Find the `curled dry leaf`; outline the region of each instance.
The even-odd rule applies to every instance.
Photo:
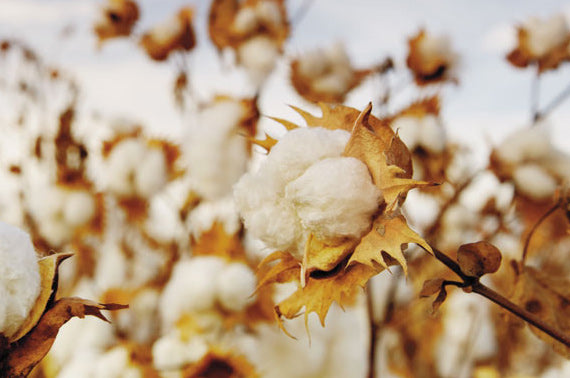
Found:
[[[566,334],[570,334],[570,282],[567,278],[553,276],[532,267],[524,267],[518,278],[512,298],[513,301],[551,326]],[[566,358],[570,358],[570,348],[559,342],[535,327],[529,326],[532,332],[542,340],[552,346],[555,351]]]
[[[480,277],[485,274],[496,272],[500,266],[502,257],[500,251],[494,246],[492,244],[485,241],[478,241],[480,242],[465,244],[460,246],[457,253],[457,260],[461,270],[466,275],[472,277]]]
[[[422,298],[431,296],[438,293],[437,297],[432,304],[432,313],[435,314],[443,303],[447,297],[447,292],[444,279],[440,278],[432,279],[425,281],[419,295]]]
[[[0,376],[19,377],[27,376],[49,351],[54,342],[60,327],[73,317],[83,318],[87,315],[91,315],[107,321],[101,310],[118,310],[128,307],[127,305],[113,304],[100,304],[92,301],[79,298],[64,298],[55,300],[58,283],[58,269],[61,262],[73,255],[68,253],[59,253],[40,259],[39,265],[41,280],[41,287],[40,294],[26,321],[12,338],[8,340],[6,349],[0,351]]]

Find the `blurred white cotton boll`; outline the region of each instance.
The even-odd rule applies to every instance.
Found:
[[[419,137],[421,145],[430,152],[437,154],[443,152],[446,143],[445,132],[437,117],[431,115],[427,115],[421,119],[421,125],[419,129],[420,137]]]
[[[419,144],[420,136],[420,126],[419,121],[417,117],[403,116],[395,119],[392,123],[392,128],[397,132],[399,137],[410,150],[412,150]]]
[[[97,261],[94,279],[98,287],[103,291],[113,288],[125,286],[126,284],[128,273],[128,262],[125,253],[120,246],[116,243],[108,241],[104,244],[100,250]]]
[[[40,292],[40,276],[36,253],[29,235],[19,228],[0,222],[0,287],[1,303],[3,308],[0,312],[0,334],[10,338],[16,332],[26,319]]]
[[[238,47],[237,53],[239,61],[248,71],[254,84],[259,85],[264,81],[267,76],[271,73],[280,54],[279,49],[275,42],[266,36],[260,35],[249,39]]]
[[[173,331],[162,337],[155,342],[152,347],[153,365],[159,370],[179,369],[185,365],[197,362],[207,353],[209,348],[207,343],[202,337],[195,335],[191,337],[187,342],[183,341],[177,331]]]
[[[234,31],[240,34],[245,35],[251,32],[255,31],[259,24],[258,17],[257,13],[255,8],[251,7],[244,7],[238,11],[234,19],[232,26]]]
[[[255,301],[254,293],[257,282],[254,272],[247,266],[241,263],[231,263],[224,267],[218,276],[217,283],[217,292],[218,300],[225,309],[232,311],[242,311],[246,306]]]
[[[63,213],[66,220],[70,225],[78,226],[86,223],[92,219],[95,212],[95,199],[88,192],[82,191],[72,191],[67,194],[65,201],[65,205]]]
[[[92,378],[142,378],[142,372],[134,366],[130,364],[130,353],[124,346],[117,346],[104,353],[96,360]]]
[[[232,186],[246,170],[248,157],[248,147],[246,138],[240,134],[240,123],[245,114],[245,109],[240,101],[230,99],[217,101],[200,111],[191,127],[185,139],[185,155],[192,182],[193,190],[202,197],[211,200],[217,199],[231,193]]]
[[[319,238],[352,237],[358,237],[369,228],[372,214],[377,210],[380,202],[381,191],[373,184],[368,169],[360,160],[354,158],[341,157],[324,159],[314,164],[306,170],[304,174],[286,186],[286,199],[293,203],[302,224]]]
[[[156,149],[149,149],[144,156],[143,161],[139,162],[135,181],[137,194],[143,197],[150,197],[161,189],[166,183],[168,178],[167,175],[167,164],[163,151]]]
[[[162,196],[163,192],[157,196],[153,197],[150,202],[150,207],[148,216],[145,222],[145,230],[151,237],[162,243],[167,243],[181,236],[184,232],[182,225],[178,218],[178,212],[174,206],[170,202],[168,197]]]
[[[418,47],[423,60],[428,61],[444,59],[449,64],[453,63],[457,60],[457,56],[452,49],[450,40],[449,36],[445,35],[441,36],[437,36],[429,34],[425,34],[425,35]]]
[[[557,181],[540,166],[536,164],[527,164],[516,168],[513,174],[513,179],[516,187],[519,192],[530,197],[531,198],[537,200],[545,200],[553,196],[557,186]]]
[[[64,364],[56,377],[61,378],[67,378],[88,377],[92,377],[94,367],[92,362],[95,361],[100,357],[101,352],[86,348],[79,350],[74,354],[72,359]]]
[[[239,217],[232,197],[228,197],[215,201],[211,201],[203,202],[192,211],[189,216],[189,227],[192,231],[193,236],[197,238],[203,233],[211,229],[216,222],[221,223],[224,227],[225,232],[230,235],[238,232],[241,226]]]
[[[215,303],[216,298],[217,278],[219,273],[225,264],[221,258],[215,257],[204,257],[200,256],[184,261],[178,262],[174,268],[171,277],[164,290],[160,302],[160,311],[163,327],[167,329],[175,323],[183,313],[188,312],[209,310]]]
[[[521,129],[510,135],[496,149],[498,156],[503,162],[515,164],[530,160],[537,160],[546,157],[551,153],[552,147],[549,136],[544,127],[535,126],[537,127]]]
[[[261,1],[257,3],[256,10],[259,19],[266,23],[270,25],[277,26],[282,22],[281,12],[280,11],[279,6],[276,1],[272,0],[264,0],[266,1]]]
[[[569,35],[570,31],[566,20],[563,14],[556,14],[551,17],[546,19],[541,19],[536,17],[532,17],[523,24],[523,27],[526,31],[528,48],[535,57],[543,57],[555,48],[565,42]]]

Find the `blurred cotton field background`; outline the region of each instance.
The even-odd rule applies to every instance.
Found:
[[[58,298],[75,296],[99,302],[129,304],[129,309],[108,313],[109,324],[93,317],[72,320],[62,327],[51,349],[31,374],[37,377],[562,377],[570,375],[570,364],[550,347],[567,357],[569,352],[551,340],[541,341],[523,324],[481,297],[452,290],[438,312],[432,313],[432,300],[418,298],[425,280],[450,276],[434,258],[411,244],[426,241],[454,257],[460,245],[484,239],[500,248],[504,264],[494,276],[482,280],[568,335],[570,328],[566,315],[569,298],[568,182],[570,178],[570,107],[564,102],[570,78],[570,7],[559,1],[482,2],[450,1],[419,2],[292,0],[201,1],[111,0],[0,0],[0,293],[0,373],[43,312],[47,314],[54,304],[43,258],[65,251],[74,254],[48,277],[59,281]],[[356,240],[363,240],[382,214],[407,222],[414,233],[404,257],[398,243],[397,265],[369,280],[366,292],[338,286],[342,303],[310,307],[311,299],[325,302],[334,297],[303,297],[304,288],[345,271],[355,257]],[[362,158],[346,157],[353,125],[333,127],[325,123],[353,117],[353,110],[323,104],[342,104],[362,110],[371,102],[371,116],[397,141],[399,170],[414,169],[415,189],[391,202]],[[347,246],[333,264],[306,271],[310,247],[315,240]],[[286,312],[296,295],[305,311]],[[258,264],[277,250],[282,261]],[[276,271],[289,260],[287,271]]]

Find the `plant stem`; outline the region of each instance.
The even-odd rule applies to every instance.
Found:
[[[373,291],[371,282],[369,282],[367,286],[366,294],[367,298],[367,309],[370,329],[369,334],[369,346],[368,369],[368,378],[375,378],[376,374],[375,370],[376,354],[376,345],[377,337],[378,325],[375,319],[373,302],[374,300],[373,295]]]
[[[539,121],[547,116],[567,99],[570,95],[570,84],[552,100],[542,111],[538,111],[535,113],[534,120],[535,123]]]
[[[539,109],[538,111],[539,104],[540,82],[540,75],[538,71],[538,67],[537,66],[536,73],[533,77],[531,85],[531,97],[530,102],[531,110],[531,114],[533,125],[538,121],[539,115]]]
[[[570,337],[551,326],[535,315],[517,305],[485,285],[481,283],[477,277],[471,277],[464,274],[461,270],[458,264],[445,254],[433,247],[432,247],[435,257],[449,268],[463,280],[466,285],[466,288],[470,288],[474,292],[490,300],[511,313],[539,329],[570,348]]]

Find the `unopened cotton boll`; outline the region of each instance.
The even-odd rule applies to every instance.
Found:
[[[255,290],[257,281],[254,273],[249,267],[241,263],[231,263],[226,266],[219,274],[217,282],[217,293],[220,304],[226,309],[232,311],[241,311],[256,299],[252,296]]]
[[[417,117],[403,116],[395,119],[392,123],[392,127],[397,133],[399,137],[410,150],[412,150],[419,144],[420,136],[420,126],[419,121]]]
[[[557,14],[547,19],[540,19],[536,17],[533,17],[526,21],[523,26],[526,31],[528,48],[533,55],[537,57],[543,57],[555,48],[565,42],[569,35],[570,31],[563,14]]]
[[[0,283],[1,307],[3,308],[0,312],[0,334],[8,338],[15,334],[28,316],[35,303],[40,291],[40,279],[39,268],[35,251],[29,235],[19,228],[0,222]]]
[[[163,323],[167,328],[172,325],[186,312],[202,311],[207,310],[215,304],[217,278],[224,265],[224,261],[220,258],[216,257],[204,257],[200,256],[187,260],[178,262],[174,268],[172,275],[163,292],[160,301],[160,311]]]
[[[286,186],[286,198],[294,204],[297,213],[303,225],[318,237],[326,239],[338,237],[358,237],[370,227],[371,216],[378,208],[380,202],[381,191],[373,184],[367,167],[359,159],[346,157],[324,159],[314,164],[306,170],[304,174]]]
[[[445,132],[437,117],[432,115],[428,115],[423,117],[421,121],[421,125],[419,128],[419,135],[420,144],[428,151],[437,154],[442,152],[445,148],[446,139],[445,138]]]
[[[239,46],[237,53],[239,61],[249,72],[250,75],[255,84],[259,84],[271,73],[279,55],[279,49],[275,42],[266,36],[259,35],[248,40]]]
[[[545,200],[553,196],[557,186],[556,180],[540,166],[535,164],[528,164],[516,168],[513,174],[513,179],[516,187],[519,192],[535,200]]]

